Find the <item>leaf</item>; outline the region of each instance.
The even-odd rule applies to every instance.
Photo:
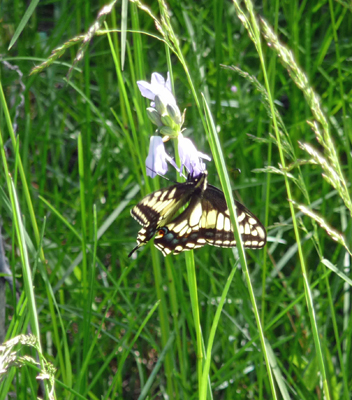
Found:
[[[29,19],[32,15],[35,9],[39,2],[39,0],[32,0],[32,1],[25,13],[16,30],[8,48],[9,51],[15,43],[25,27]]]
[[[319,377],[320,373],[319,368],[319,363],[316,355],[314,355],[314,356],[310,362],[307,369],[306,370],[303,377],[303,383],[304,381],[306,387],[309,391],[313,391],[315,388],[319,383]]]

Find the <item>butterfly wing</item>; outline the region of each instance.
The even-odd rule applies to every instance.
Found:
[[[137,205],[132,208],[131,213],[132,217],[143,227],[138,233],[137,238],[137,245],[129,255],[130,257],[137,248],[147,243],[155,234],[157,230],[169,223],[177,212],[197,193],[199,194],[203,192],[207,184],[206,175],[202,175],[199,179],[194,180],[190,180],[184,183],[179,183],[167,188],[156,191],[144,197]]]
[[[170,223],[158,230],[156,237],[155,236],[154,244],[163,254],[165,256],[171,253],[178,254],[183,251],[190,250],[204,246],[206,241],[203,242],[199,234],[200,226],[200,221],[202,217],[203,210],[202,212],[201,196],[193,196],[187,208]]]
[[[236,246],[236,241],[234,235],[229,212],[223,192],[214,186],[209,185],[208,189],[206,190],[202,201],[203,211],[200,234],[204,235],[207,243],[214,246],[225,247],[232,247]],[[266,242],[266,231],[264,227],[257,217],[243,205],[239,202],[235,200],[238,224],[242,240],[244,247],[255,249],[262,248]]]
[[[230,219],[230,215],[223,192],[214,186],[208,185],[207,189],[203,192],[201,196],[193,197],[187,209],[172,221],[159,230],[154,242],[155,246],[166,255],[171,253],[176,254],[185,251],[201,247],[207,244],[220,247],[232,247],[236,246],[233,230]],[[244,206],[240,202],[235,201],[240,232],[244,246],[248,248],[262,248],[266,242],[266,233],[265,229],[259,220]]]

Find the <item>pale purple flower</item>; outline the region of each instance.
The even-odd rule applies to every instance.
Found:
[[[189,138],[185,138],[181,133],[178,138],[178,150],[181,163],[180,171],[182,171],[183,167],[184,166],[190,174],[194,177],[199,176],[203,172],[204,172],[206,168],[205,164],[200,159],[205,159],[211,161],[209,156],[198,151],[193,143]]]
[[[172,93],[171,88],[171,83],[169,73],[167,73],[167,80],[165,81],[164,77],[158,73],[153,73],[151,77],[151,83],[144,81],[137,81],[137,84],[141,92],[142,96],[152,100],[151,106],[155,107],[154,99],[155,101],[155,96],[159,96],[159,98],[166,108],[167,104],[178,107],[177,106],[175,98]]]
[[[182,117],[179,109],[176,103],[176,100],[171,90],[171,84],[169,74],[167,72],[167,80],[164,79],[163,76],[157,73],[153,73],[151,79],[151,83],[144,81],[136,81],[142,95],[152,101],[149,110],[154,109],[159,115],[163,124],[172,128],[176,131],[178,135],[179,128],[182,123]],[[153,117],[152,122],[161,127],[155,120],[155,115],[147,115]]]
[[[178,170],[177,166],[173,159],[166,153],[164,143],[160,136],[151,136],[150,139],[149,151],[148,155],[146,159],[146,174],[152,178],[153,178],[157,175],[165,175],[168,168],[167,164],[167,160],[171,164]]]
[[[162,134],[165,141],[178,137],[178,147],[181,163],[180,170],[173,159],[166,154],[163,139],[159,136],[151,136],[150,141],[149,152],[146,161],[147,175],[153,178],[158,174],[163,176],[167,171],[167,161],[172,165],[181,173],[184,166],[193,177],[198,176],[207,169],[202,159],[210,160],[210,157],[198,151],[191,140],[182,136],[181,130],[184,120],[185,113],[181,114],[171,90],[171,85],[169,73],[168,72],[166,81],[159,73],[153,73],[151,77],[151,82],[142,81],[138,81],[137,84],[142,95],[152,101],[151,107],[147,108],[148,117],[158,127],[157,133]]]

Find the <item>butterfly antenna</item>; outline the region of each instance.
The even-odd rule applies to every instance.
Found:
[[[135,246],[132,251],[128,254],[128,257],[131,257],[134,252],[140,247],[141,247],[141,244],[140,244],[136,246]]]
[[[159,173],[148,167],[146,167],[147,169],[154,173],[162,178],[163,178],[169,181],[171,179],[169,179],[163,175]]]
[[[183,178],[187,180],[188,179],[181,171],[181,174],[180,174]]]
[[[148,167],[145,167],[162,178],[166,180],[171,181],[175,183],[178,183],[174,181],[159,173]],[[182,173],[181,172],[181,176],[185,179],[187,180],[187,177]],[[177,172],[179,172],[178,169]]]

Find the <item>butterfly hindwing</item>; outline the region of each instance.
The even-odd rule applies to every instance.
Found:
[[[162,227],[169,223],[177,212],[186,204],[195,193],[202,193],[207,182],[206,177],[202,175],[199,179],[191,180],[184,183],[179,183],[167,188],[156,191],[151,194],[144,197],[137,205],[132,208],[131,213],[132,217],[144,227],[138,232],[137,239],[137,245],[132,251],[129,256],[139,247],[147,243],[155,234],[158,228]]]
[[[199,224],[202,214],[201,198],[198,196],[194,196],[185,210],[167,225],[159,230],[154,241],[154,245],[166,255],[172,252],[176,255],[180,252],[190,250],[204,246],[207,242],[202,243],[197,241],[199,234],[200,224]]]
[[[236,246],[233,230],[230,219],[230,215],[223,192],[213,186],[209,185],[200,198],[192,200],[186,210],[177,217],[158,232],[154,242],[155,246],[166,255],[170,253],[177,254],[181,252],[201,247],[207,244],[220,247],[232,247]],[[260,248],[264,246],[266,242],[266,233],[264,227],[256,217],[244,206],[240,203],[236,201],[236,207],[240,231],[244,246],[248,248]]]
[[[204,194],[202,202],[204,212],[202,222],[202,232],[206,238],[208,244],[221,247],[235,247],[236,243],[230,218],[230,214],[227,206],[225,197],[223,192],[210,184]],[[264,227],[255,215],[249,211],[246,207],[239,202],[235,200],[238,223],[243,244],[247,248],[260,248],[264,246],[266,242],[266,232]]]

